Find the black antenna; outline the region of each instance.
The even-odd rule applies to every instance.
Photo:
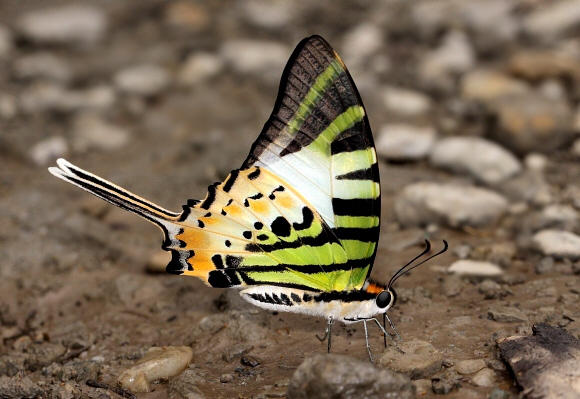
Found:
[[[443,240],[444,248],[439,252],[431,256],[417,264],[405,270],[404,269],[411,264],[416,260],[427,253],[431,247],[429,241],[425,240],[427,247],[422,253],[409,262],[404,266],[398,270],[388,283],[388,288],[390,288],[395,281],[400,277],[408,273],[415,268],[423,264],[433,258],[447,251],[448,247],[447,241]]]

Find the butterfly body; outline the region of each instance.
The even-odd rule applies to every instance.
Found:
[[[366,112],[353,81],[340,58],[322,37],[313,36],[302,41],[291,56],[282,76],[280,89],[273,112],[240,168],[232,171],[224,181],[211,185],[204,200],[188,200],[180,213],[168,211],[108,181],[77,167],[62,158],[57,161],[58,167],[48,168],[52,174],[126,210],[133,212],[160,227],[164,234],[163,249],[173,253],[166,272],[198,277],[210,286],[222,288],[240,287],[242,297],[251,303],[270,310],[287,311],[322,316],[329,320],[328,334],[333,321],[339,320],[345,323],[364,322],[374,320],[386,332],[373,316],[386,313],[395,302],[395,293],[391,286],[374,283],[368,279],[376,255],[380,226],[380,184],[376,152]]]

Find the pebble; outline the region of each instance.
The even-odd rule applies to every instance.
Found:
[[[28,377],[24,376],[10,377],[4,375],[0,377],[0,390],[3,399],[31,399],[41,397],[44,393],[43,389],[42,389]]]
[[[388,347],[380,358],[378,364],[391,370],[407,375],[412,379],[427,378],[440,371],[442,366],[443,356],[434,346],[427,342],[414,339],[400,343],[403,353],[393,346]]]
[[[442,286],[443,292],[446,297],[454,297],[459,295],[462,291],[463,287],[463,283],[460,277],[456,275],[451,275],[444,278]]]
[[[222,383],[228,383],[233,382],[235,378],[234,374],[228,373],[227,374],[223,374],[219,377],[219,381]]]
[[[253,356],[247,355],[244,356],[243,355],[240,361],[242,365],[248,366],[254,368],[260,365],[261,364],[261,360]]]
[[[491,319],[500,323],[524,322],[528,322],[528,317],[524,314],[518,308],[511,306],[494,306],[489,309],[488,314],[491,318]]]
[[[535,206],[546,206],[552,202],[553,198],[550,185],[546,181],[543,175],[529,170],[525,170],[516,176],[498,184],[494,188],[498,190],[510,200],[515,203],[519,203],[523,202],[531,204]]]
[[[15,117],[18,111],[18,107],[16,98],[12,95],[4,93],[0,93],[0,117],[6,120],[11,119]]]
[[[415,117],[427,114],[432,109],[432,100],[426,95],[420,92],[402,88],[389,86],[383,91],[382,95],[384,103],[387,109],[395,114],[407,117]]]
[[[165,69],[157,65],[151,64],[142,64],[124,68],[114,75],[113,80],[117,88],[123,92],[145,96],[154,96],[159,94],[167,89],[170,83],[170,79],[169,75]]]
[[[475,373],[485,368],[486,366],[485,360],[481,359],[472,359],[459,361],[454,365],[455,370],[460,374],[466,375]]]
[[[210,16],[206,10],[200,4],[192,3],[188,1],[174,1],[167,4],[163,11],[164,11],[164,23],[169,27],[173,29],[182,30],[188,32],[200,32],[209,26],[211,22]]]
[[[91,45],[101,40],[107,32],[108,24],[107,16],[101,9],[87,5],[74,4],[60,7],[35,9],[24,14],[17,19],[17,26],[22,35],[31,41],[45,44],[86,45]]]
[[[234,344],[225,348],[222,354],[222,359],[227,362],[230,363],[236,359],[240,358],[249,352],[254,349],[254,346],[245,344]]]
[[[454,75],[463,73],[473,68],[475,61],[475,54],[468,37],[464,32],[457,30],[452,30],[443,37],[440,47],[425,54],[418,67],[418,77],[425,87],[432,90],[438,90],[446,92],[452,90],[455,86]]]
[[[400,194],[396,197],[394,207],[397,218],[402,225],[407,226],[434,224],[445,224],[451,227],[458,228],[463,226],[478,227],[494,224],[508,209],[508,202],[504,197],[492,191],[472,186],[465,186],[453,184],[444,184],[428,182],[418,182],[405,187]]]
[[[535,153],[531,153],[526,155],[523,161],[524,164],[527,169],[534,172],[541,173],[545,171],[549,163],[548,158],[543,154]]]
[[[43,78],[52,79],[58,82],[66,83],[72,79],[72,72],[66,62],[62,59],[49,52],[39,52],[23,56],[15,60],[13,67],[13,73],[16,78],[21,79],[32,79]]]
[[[219,74],[222,70],[224,66],[223,60],[219,57],[211,53],[195,53],[188,56],[178,73],[177,80],[178,85],[185,87],[193,87]]]
[[[54,163],[56,159],[64,157],[68,154],[69,150],[68,144],[64,138],[60,136],[55,136],[43,140],[33,145],[30,151],[30,158],[36,166],[46,166]]]
[[[343,41],[342,49],[340,54],[346,64],[353,70],[359,70],[368,63],[368,59],[375,54],[379,53],[384,43],[383,34],[383,30],[373,23],[365,22],[346,32]]]
[[[432,392],[432,381],[429,379],[419,379],[417,380],[413,380],[413,383],[415,387],[417,395],[421,396],[425,396],[428,392]]]
[[[535,40],[541,43],[552,43],[563,37],[573,33],[580,25],[580,4],[574,0],[565,0],[563,1],[543,4],[525,17],[523,21],[523,28],[524,32]]]
[[[506,391],[502,390],[498,388],[494,388],[491,393],[489,397],[489,399],[509,399],[510,397],[510,393]]]
[[[287,46],[279,42],[242,39],[235,39],[225,42],[220,49],[220,54],[226,64],[232,67],[237,73],[244,74],[249,74],[261,77],[268,83],[275,83],[279,82],[280,74],[284,67],[287,59],[291,51]]]
[[[496,99],[490,107],[497,116],[497,128],[492,130],[490,137],[519,154],[523,154],[531,152],[538,152],[545,153],[553,150],[572,140],[574,136],[572,125],[573,113],[567,102],[562,100],[556,101],[539,94],[532,92],[531,93],[506,96]]]
[[[495,372],[491,369],[486,368],[481,370],[471,377],[471,382],[475,385],[479,387],[491,387],[495,385]]]
[[[98,362],[90,361],[83,362],[73,362],[65,365],[52,372],[52,375],[62,381],[73,381],[82,382],[88,379],[96,380],[100,374],[102,366]]]
[[[73,148],[77,151],[83,152],[92,149],[108,151],[114,151],[123,148],[129,143],[130,137],[130,133],[125,129],[119,126],[113,125],[103,120],[97,114],[81,114],[75,120],[73,124]]]
[[[453,390],[461,386],[461,377],[452,369],[447,369],[440,375],[432,379],[432,391],[437,394],[448,394]]]
[[[453,273],[461,276],[477,278],[499,278],[504,274],[503,270],[497,265],[490,262],[463,259],[454,262],[447,269],[449,273]]]
[[[460,84],[460,90],[462,98],[482,100],[486,103],[503,96],[518,94],[524,94],[529,93],[531,89],[525,81],[513,78],[499,71],[484,69],[478,69],[473,71],[468,72],[461,77]]]
[[[0,59],[4,58],[8,56],[13,47],[13,39],[12,34],[8,27],[0,24]]]
[[[564,230],[572,230],[577,227],[580,221],[580,218],[577,211],[570,205],[552,204],[544,207],[538,216],[538,224],[545,227],[560,227]]]
[[[249,23],[257,27],[265,29],[279,30],[289,24],[295,17],[299,8],[288,3],[282,2],[273,2],[262,0],[251,0],[238,4],[242,7],[241,10],[244,17]]]
[[[501,286],[496,282],[489,279],[485,279],[477,285],[477,291],[484,295],[484,299],[497,299],[501,297],[502,293]]]
[[[288,399],[328,398],[341,399],[361,398],[374,399],[389,397],[396,397],[402,399],[408,399],[415,398],[415,389],[409,378],[389,370],[379,368],[368,362],[341,355],[325,354],[306,359],[296,370],[288,387],[287,394]]]
[[[440,140],[436,143],[431,151],[430,160],[432,165],[450,170],[459,173],[467,173],[478,180],[487,184],[494,184],[505,180],[521,171],[521,165],[515,156],[497,144],[486,139],[475,137],[451,137]]]
[[[153,347],[149,348],[146,354],[132,367],[122,372],[117,379],[119,385],[134,392],[151,392],[150,382],[162,378],[169,378],[178,374],[186,368],[192,360],[193,356],[193,352],[191,348],[187,346],[178,347],[170,346],[165,347]]]
[[[558,230],[547,229],[536,233],[532,238],[533,245],[543,254],[547,256],[552,256],[556,258],[563,258],[580,259],[580,236],[570,232]]]
[[[89,110],[103,110],[109,108],[115,103],[116,99],[114,91],[109,86],[98,86],[82,90],[66,90],[62,85],[47,81],[40,81],[31,85],[21,93],[19,101],[20,109],[25,113],[32,113],[52,111],[65,112],[70,112],[84,109]]]
[[[425,157],[430,151],[435,141],[436,135],[436,130],[432,127],[421,127],[405,124],[387,124],[381,126],[376,143],[376,150],[378,155],[387,159],[399,161],[407,161],[418,160]]]
[[[555,82],[560,86],[560,79],[566,79],[572,82],[576,82],[580,81],[580,63],[575,57],[569,56],[561,52],[550,50],[527,50],[516,52],[508,61],[507,69],[513,75],[517,76],[535,83],[544,80],[543,84],[550,81]],[[560,90],[564,89],[560,87]]]
[[[521,27],[520,19],[514,15],[514,10],[515,4],[501,0],[489,0],[483,3],[478,1],[459,2],[460,6],[458,11],[466,28],[472,33],[474,46],[482,53],[490,53],[497,52],[512,45],[518,37]]]
[[[181,396],[178,398],[187,399],[205,399],[205,397],[197,385],[203,384],[205,380],[197,374],[195,370],[187,369],[168,383],[169,398],[173,398],[172,394],[174,393]]]

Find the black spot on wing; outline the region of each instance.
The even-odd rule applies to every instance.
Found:
[[[333,198],[332,202],[335,215],[346,216],[377,216],[380,211],[380,198],[374,199],[349,199]]]
[[[233,170],[228,177],[224,183],[223,187],[223,191],[228,193],[231,189],[237,178],[239,174],[239,170]]]
[[[302,209],[303,221],[300,223],[294,222],[293,225],[294,229],[298,231],[303,230],[310,228],[314,219],[314,217],[313,213],[308,207],[304,206]]]
[[[223,260],[220,254],[215,254],[211,259],[216,269],[223,269],[224,267]]]
[[[208,210],[214,201],[216,196],[216,188],[219,183],[214,183],[208,187],[208,192],[207,196],[204,200],[200,206],[203,210],[204,209]]]
[[[261,230],[263,228],[263,224],[259,221],[254,223],[254,228],[257,230]]]
[[[250,180],[254,180],[258,178],[261,172],[259,167],[257,167],[254,171],[248,174],[248,179]]]
[[[379,175],[378,164],[374,162],[369,168],[356,170],[342,175],[336,176],[336,180],[370,180],[375,182],[379,182]]]
[[[271,231],[276,235],[280,237],[286,237],[290,236],[291,230],[291,226],[287,220],[283,217],[279,215],[271,224]]]
[[[226,255],[226,266],[229,268],[236,268],[240,267],[241,263],[243,258],[238,256]]]

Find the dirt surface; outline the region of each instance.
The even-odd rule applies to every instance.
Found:
[[[401,2],[315,2],[278,3],[252,2],[174,3],[158,1],[141,2],[139,7],[112,1],[85,3],[98,11],[65,39],[27,32],[24,17],[39,5],[33,1],[5,1],[0,4],[0,314],[0,375],[29,377],[44,395],[55,397],[121,397],[112,392],[85,385],[88,377],[114,385],[118,375],[154,346],[191,346],[195,353],[188,371],[191,384],[206,398],[282,397],[295,369],[306,359],[326,351],[326,344],[315,337],[324,333],[326,320],[260,310],[240,300],[236,292],[208,288],[200,281],[153,271],[163,269],[159,229],[51,176],[46,169],[60,156],[170,210],[179,211],[189,198],[203,199],[207,186],[240,166],[273,106],[282,69],[297,41],[311,34],[321,34],[343,57],[361,93],[376,139],[393,123],[434,129],[437,142],[448,137],[484,137],[505,147],[521,169],[492,183],[467,167],[443,167],[426,153],[416,157],[381,155],[382,211],[381,236],[372,278],[387,282],[397,269],[422,251],[426,237],[438,250],[447,239],[450,250],[397,281],[398,305],[389,313],[403,339],[428,341],[443,355],[443,370],[418,386],[422,397],[435,397],[429,379],[448,375],[461,360],[483,359],[494,377],[489,384],[481,387],[468,375],[458,375],[452,397],[487,398],[498,388],[514,399],[519,393],[497,353],[496,339],[517,334],[530,335],[533,323],[546,322],[567,328],[577,339],[580,333],[580,248],[550,250],[538,243],[535,234],[547,228],[580,234],[579,142],[576,143],[580,73],[580,43],[576,34],[580,17],[542,43],[530,17],[545,9],[533,1],[513,2],[485,24],[468,12],[473,2],[442,11]],[[506,208],[481,223],[450,215],[461,207],[424,212],[416,224],[396,213],[394,204],[413,201],[402,196],[405,187],[420,181],[482,187],[501,196]],[[367,359],[363,327],[334,324],[332,353]],[[462,79],[478,68],[486,68],[516,82],[500,81],[499,92],[520,95],[515,100],[468,92]],[[489,261],[501,269],[492,279],[468,275],[460,278],[446,271],[458,259]],[[388,106],[386,89],[393,85],[427,97],[429,108]],[[174,380],[161,380],[151,393],[135,394],[140,399],[184,397]],[[530,52],[558,51],[565,62],[550,56],[518,66],[512,57]],[[209,54],[209,67],[184,71],[190,55]],[[378,359],[384,349],[381,332],[371,326],[371,349]],[[93,370],[66,376],[62,367],[92,360]],[[515,33],[492,35],[504,18],[515,24]],[[245,350],[259,361],[241,363],[239,357],[223,360],[237,350]],[[254,58],[244,60],[239,50],[259,49]],[[50,59],[31,59],[27,70],[26,57],[49,53]],[[64,1],[43,2],[43,8],[69,4]],[[152,66],[140,75],[127,67]],[[447,41],[456,42],[446,54],[441,49]],[[541,96],[530,115],[525,107]]]

